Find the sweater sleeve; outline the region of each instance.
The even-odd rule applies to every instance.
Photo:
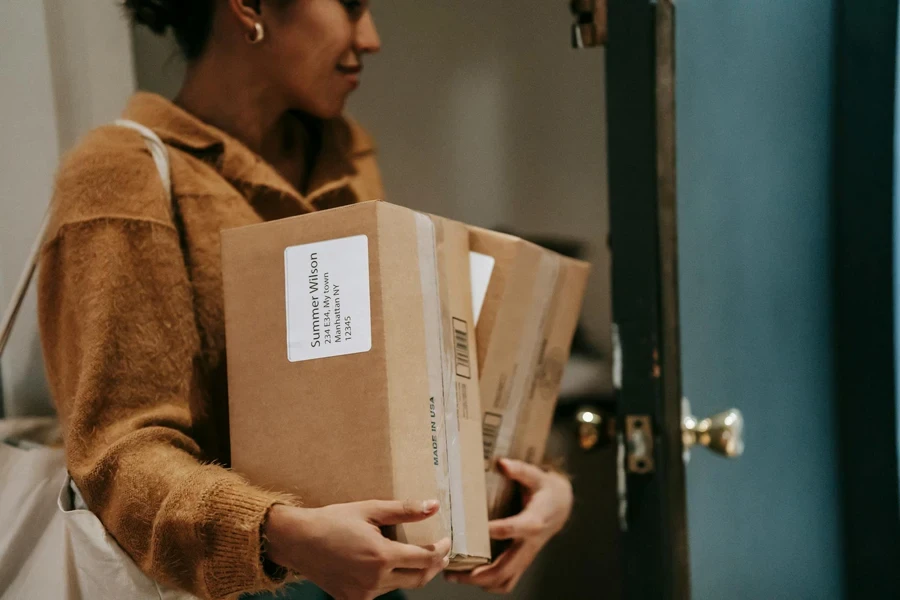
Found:
[[[199,341],[190,286],[176,229],[169,223],[126,215],[70,221],[59,226],[44,250],[39,287],[39,317],[48,377],[63,426],[68,466],[87,503],[124,550],[150,577],[205,598],[224,598],[241,592],[274,589],[279,584],[267,575],[260,561],[261,529],[269,507],[288,499],[253,487],[236,474],[207,460],[194,436],[197,423],[203,420],[203,391],[198,375]]]

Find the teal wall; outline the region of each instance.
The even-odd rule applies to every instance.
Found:
[[[834,69],[834,9],[832,0],[796,0],[777,2],[723,2],[719,0],[682,0],[677,3],[677,91],[679,235],[684,391],[701,417],[735,405],[743,411],[747,422],[745,457],[732,463],[698,449],[688,467],[688,499],[693,593],[695,599],[827,599],[843,597],[837,434],[832,370],[830,174]]]

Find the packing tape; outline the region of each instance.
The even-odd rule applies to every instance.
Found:
[[[430,394],[435,410],[436,432],[431,432],[438,447],[439,464],[435,466],[441,505],[439,516],[446,531],[451,532],[451,537],[455,540],[453,504],[453,494],[448,443],[448,426],[446,420],[448,397],[446,385],[441,302],[438,276],[436,231],[434,222],[426,215],[415,213],[420,280],[423,303],[423,317],[425,334],[426,356]]]
[[[441,305],[441,349],[443,384],[445,395],[445,424],[448,464],[450,475],[450,490],[452,537],[452,554],[458,556],[469,556],[466,521],[464,480],[462,465],[462,451],[460,439],[459,408],[455,378],[455,340],[452,323],[453,315],[448,312],[451,308]],[[449,291],[445,289],[450,283],[446,281],[438,281],[439,286],[444,286],[446,295],[442,294],[440,298],[449,297]],[[463,259],[468,260],[467,252]]]

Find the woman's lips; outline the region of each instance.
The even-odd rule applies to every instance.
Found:
[[[359,75],[362,71],[363,68],[362,65],[348,66],[342,65],[338,65],[337,70],[342,73],[348,75]]]
[[[352,66],[338,65],[337,71],[342,74],[354,89],[359,86],[360,80],[360,75],[362,71],[362,66],[358,65]]]

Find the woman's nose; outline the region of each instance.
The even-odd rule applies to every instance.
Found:
[[[355,44],[355,49],[359,54],[372,53],[377,53],[381,48],[381,41],[371,13],[367,10],[357,23]]]

